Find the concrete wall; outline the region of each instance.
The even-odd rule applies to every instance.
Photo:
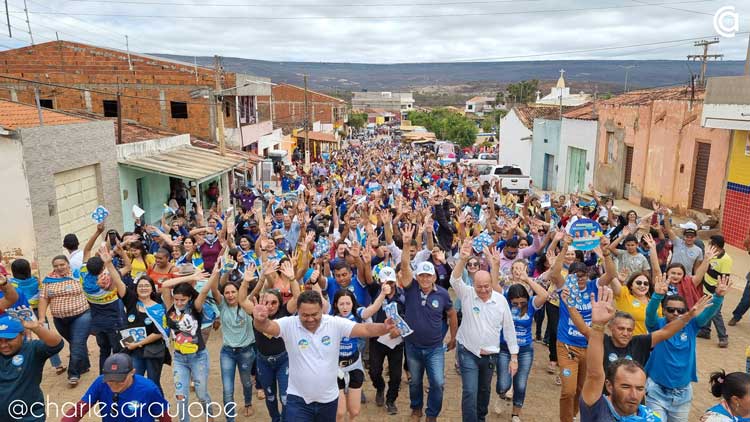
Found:
[[[114,127],[112,121],[97,121],[89,123],[21,129],[20,133],[33,214],[35,236],[40,273],[44,274],[51,270],[51,259],[63,251],[57,211],[55,186],[53,182],[56,173],[93,165],[97,167],[98,196],[101,204],[109,210],[108,227],[121,231],[122,212],[119,194],[120,188],[117,168]],[[82,244],[88,239],[79,239]]]
[[[575,187],[568,185],[567,179],[568,169],[569,147],[579,148],[586,151],[586,164],[585,181],[584,186],[579,187],[580,191],[587,191],[589,184],[593,182],[595,169],[597,130],[598,122],[593,120],[580,120],[563,118],[557,164],[558,162],[557,177],[557,192],[566,192],[575,190]]]
[[[528,175],[531,167],[532,145],[532,131],[523,124],[516,115],[515,111],[511,111],[501,120],[500,131],[500,165],[517,165],[521,168],[524,175]]]
[[[554,158],[553,166],[558,165],[559,136],[560,136],[560,120],[536,119],[534,121],[530,175],[536,188],[543,189],[542,183],[544,179],[544,160],[545,154],[551,154]],[[555,171],[551,180],[548,181],[550,189],[556,188],[557,172]]]
[[[631,180],[630,201],[645,207],[650,207],[653,200],[657,199],[681,213],[689,207],[692,193],[697,142],[711,143],[709,171],[704,200],[704,208],[716,214],[721,206],[721,194],[725,177],[730,135],[729,130],[704,128],[700,126],[701,102],[677,101],[667,101],[657,100],[640,106],[603,106],[599,111],[600,126],[598,131],[595,187],[600,191],[613,193],[622,198],[625,166],[625,146],[632,146],[634,150]],[[607,159],[607,131],[613,132],[617,143],[615,158],[611,163]]]
[[[168,203],[170,192],[169,176],[148,172],[122,165],[118,167],[118,173],[120,184],[120,196],[123,213],[123,227],[128,231],[132,230],[134,226],[134,219],[132,213],[132,209],[133,205],[137,204],[137,178],[144,178],[143,185],[143,208],[145,212],[144,218],[147,223],[155,223],[159,222],[164,208],[163,204]]]
[[[33,235],[34,228],[29,188],[26,178],[23,159],[23,148],[19,140],[8,136],[0,136],[0,184],[2,188],[3,203],[0,207],[0,252],[4,258],[24,256],[34,266],[36,262],[36,243]]]

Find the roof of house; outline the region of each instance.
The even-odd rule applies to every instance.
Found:
[[[479,103],[495,101],[495,98],[491,97],[483,96],[476,96],[466,101],[468,103]]]
[[[674,87],[670,87],[640,90],[628,92],[605,100],[597,100],[596,107],[600,108],[630,106],[636,106],[647,105],[654,101],[687,101],[691,99],[702,102],[705,96],[705,89],[701,87],[695,87],[694,91],[688,86],[678,86]],[[571,109],[563,114],[564,117],[573,119],[594,120],[598,117],[593,113],[593,103],[589,103],[584,105]]]
[[[44,108],[41,109],[42,119],[40,123],[39,115],[39,111],[36,106],[29,105],[5,100],[0,100],[0,127],[7,129],[13,130],[21,128],[26,128],[42,126],[62,125],[89,122],[90,120],[81,117]]]
[[[560,106],[516,106],[514,109],[519,119],[527,128],[532,129],[534,120],[536,118],[554,119],[559,117],[560,110]],[[564,112],[567,107],[563,107]]]

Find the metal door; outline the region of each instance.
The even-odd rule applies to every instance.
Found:
[[[567,192],[579,192],[586,188],[585,179],[586,151],[579,148],[569,147],[568,163]]]
[[[632,168],[633,154],[634,150],[632,146],[626,146],[625,169],[624,181],[623,192],[623,197],[627,199],[630,197],[630,187],[631,182]]]
[[[695,164],[692,186],[693,186],[691,197],[690,206],[691,209],[703,209],[709,163],[710,155],[710,149],[711,145],[707,143],[699,143],[697,145]]]
[[[550,154],[544,154],[544,168],[542,188],[544,190],[552,190],[554,185],[554,156]]]

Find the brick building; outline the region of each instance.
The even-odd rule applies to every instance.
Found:
[[[133,120],[143,125],[183,133],[206,139],[215,139],[216,107],[212,106],[209,94],[215,87],[215,73],[212,69],[172,60],[66,41],[54,41],[0,52],[0,98],[30,104],[35,102],[34,89],[38,89],[41,105],[48,108],[69,111],[82,111],[117,118],[117,89],[121,91],[121,107],[123,119]],[[261,96],[270,97],[270,79],[225,71],[222,79],[224,123],[228,144],[250,150],[263,137],[273,134],[270,105],[257,100]],[[32,84],[30,80],[59,86]]]
[[[294,129],[303,127],[305,111],[305,99],[304,88],[288,84],[280,84],[272,87],[273,100],[273,122],[275,127],[282,128],[285,134],[290,134]],[[331,133],[336,129],[344,125],[347,115],[347,105],[344,100],[313,91],[308,90],[308,108],[311,126],[319,121],[321,131]],[[259,100],[262,107],[267,107],[271,98],[260,97]]]

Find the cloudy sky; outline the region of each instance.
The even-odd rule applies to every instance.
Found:
[[[35,43],[54,40],[57,31],[59,38],[125,50],[125,34],[129,37],[130,51],[190,55],[218,55],[276,61],[308,61],[380,63],[475,61],[587,59],[684,59],[687,54],[699,53],[693,40],[716,35],[714,20],[716,11],[725,6],[733,6],[739,17],[739,34],[732,38],[722,37],[720,45],[711,47],[712,52],[725,54],[725,59],[740,60],[745,58],[750,28],[750,0],[460,0],[48,0],[26,0]],[[0,19],[0,50],[29,44],[23,0],[8,0],[13,38],[9,38],[5,18]],[[723,19],[724,27],[732,27],[732,16]]]

